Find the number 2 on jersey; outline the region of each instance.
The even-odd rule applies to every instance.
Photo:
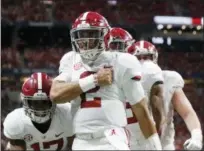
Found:
[[[88,100],[87,101],[86,94],[91,93],[96,93],[100,88],[101,87],[97,86],[96,87],[84,93],[83,93],[80,95],[81,99],[81,108],[97,108],[101,107],[101,98],[99,97],[94,97],[93,100]],[[90,75],[96,73],[94,72],[87,71],[83,72],[80,76],[80,78],[84,78]]]

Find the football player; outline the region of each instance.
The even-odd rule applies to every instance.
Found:
[[[159,107],[159,105],[162,105],[163,99],[163,78],[162,71],[159,66],[155,64],[151,61],[146,61],[142,63],[141,62],[142,68],[142,85],[145,91],[146,96],[149,98],[150,102],[152,105],[152,110],[155,114],[152,115],[157,116],[153,118],[159,122],[164,121],[164,114],[163,107]],[[143,43],[143,41],[140,42],[142,43],[135,42],[137,43],[133,43],[134,41],[132,37],[128,32],[123,29],[119,28],[111,28],[105,39],[106,46],[110,47],[109,48],[108,50],[115,51],[113,50],[118,51],[117,49],[112,49],[111,43],[112,44],[117,44],[117,47],[121,48],[125,48],[123,52],[130,52],[128,53],[135,51],[138,46],[140,49],[140,45],[137,44],[142,44],[150,46],[149,43]],[[126,106],[126,110],[128,126],[127,127],[131,134],[130,141],[130,148],[134,150],[137,150],[148,149],[148,144],[140,129],[139,124],[131,109],[131,107],[129,103],[127,101]]]
[[[104,40],[106,48],[106,50],[111,51],[127,52],[128,49],[134,42],[135,41],[129,32],[121,28],[116,27],[112,27],[114,28],[111,28],[109,32],[105,35]]]
[[[161,149],[160,141],[154,125],[149,114],[143,88],[140,82],[141,76],[141,67],[139,61],[132,55],[124,53],[105,51],[104,36],[108,33],[109,27],[107,20],[102,16],[95,12],[85,12],[78,17],[73,24],[71,32],[71,40],[74,51],[69,52],[63,56],[60,62],[59,75],[55,79],[52,85],[50,96],[53,102],[58,103],[63,103],[74,100],[74,102],[79,104],[80,106],[74,118],[74,130],[76,135],[72,149],[75,150],[129,150],[127,132],[124,128],[127,123],[124,105],[124,100],[128,99],[135,115],[136,114],[143,133],[145,137],[151,144],[151,149],[156,150]]]
[[[187,127],[191,135],[191,138],[187,140],[184,144],[184,149],[189,150],[201,150],[203,145],[202,142],[203,138],[200,123],[196,113],[192,107],[190,102],[183,91],[184,83],[184,81],[181,75],[177,72],[175,71],[165,70],[163,71],[164,83],[164,105],[160,105],[160,107],[164,107],[165,115],[165,122],[161,127],[161,135],[162,149],[167,150],[175,150],[174,142],[175,130],[173,120],[174,112],[174,108],[182,118],[186,124]],[[149,43],[149,45],[140,45],[141,41],[139,42],[138,42],[136,51],[132,51],[131,53],[137,56],[137,58],[142,62],[146,62],[144,61],[150,60],[155,63],[157,63],[158,56],[158,52],[153,44]]]
[[[53,104],[50,100],[49,95],[50,90],[51,86],[51,79],[48,75],[44,73],[39,72],[33,74],[26,80],[22,86],[21,96],[23,103],[23,107],[15,110],[8,114],[3,124],[4,126],[4,135],[9,139],[6,150],[33,150],[37,151],[44,150],[58,150],[71,149],[73,132],[72,123],[71,108],[70,104],[58,105]]]

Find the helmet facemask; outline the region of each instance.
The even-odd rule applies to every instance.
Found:
[[[24,96],[21,93],[23,101],[23,105],[25,112],[26,115],[33,121],[40,124],[43,123],[44,123],[51,119],[54,113],[56,107],[57,106],[53,104],[49,98],[41,96],[42,97],[36,97],[30,96],[32,97]]]
[[[149,51],[149,50],[141,48],[137,48],[137,47],[136,45],[136,50],[135,55],[140,62],[145,62],[143,61],[149,60],[157,64],[157,61],[158,55],[156,50]]]
[[[96,27],[89,28],[91,27],[87,28],[71,29],[71,39],[74,50],[80,54],[82,58],[89,61],[93,61],[97,59],[97,58],[105,48],[104,40],[104,36],[107,32],[107,30],[106,28]]]
[[[109,44],[109,50],[111,51],[115,51],[124,52],[125,46],[125,42],[121,40],[113,40],[115,41],[111,41]]]

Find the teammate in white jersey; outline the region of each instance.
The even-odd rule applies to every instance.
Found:
[[[158,54],[156,50],[155,46],[147,41],[142,40],[142,41],[135,42],[130,48],[129,46],[128,53],[129,53],[137,57],[140,62],[142,66],[143,71],[143,75],[142,84],[147,95],[149,99],[149,105],[152,107],[149,109],[153,112],[153,116],[156,123],[157,129],[159,132],[159,128],[162,123],[165,119],[164,112],[164,104],[163,81],[164,81],[161,68],[156,64],[154,63],[157,62]]]
[[[184,149],[189,150],[201,150],[203,145],[202,142],[203,138],[200,123],[195,111],[194,110],[191,105],[189,101],[185,95],[182,89],[184,87],[184,83],[183,79],[180,74],[175,71],[163,71],[164,83],[164,104],[165,105],[160,105],[160,109],[163,106],[164,108],[165,115],[166,119],[160,130],[161,130],[161,135],[162,149],[167,150],[175,150],[174,142],[174,138],[175,132],[173,120],[174,110],[175,109],[185,122],[188,129],[191,134],[191,138],[187,140],[184,144]],[[153,62],[157,63],[158,55],[158,53],[156,49],[151,49],[151,47],[145,47],[148,49],[148,53],[144,53],[138,56],[139,61],[151,59]],[[160,125],[157,120],[156,122],[160,127]]]
[[[72,43],[74,51],[68,53],[64,55],[60,62],[60,74],[53,82],[50,94],[53,102],[62,103],[73,100],[81,106],[74,117],[74,126],[76,137],[73,144],[73,149],[76,150],[128,150],[128,137],[124,128],[127,124],[124,104],[124,100],[129,100],[134,113],[137,117],[143,133],[145,137],[151,144],[151,149],[161,149],[161,146],[156,129],[150,117],[148,110],[143,88],[140,82],[141,76],[141,66],[137,59],[131,55],[117,52],[113,53],[104,51],[104,35],[107,33],[109,26],[105,18],[99,14],[94,12],[85,12],[78,17],[74,23],[71,32]]]
[[[4,134],[8,139],[9,141],[7,146],[7,150],[33,150],[37,151],[44,150],[64,150],[71,149],[72,142],[73,138],[72,139],[73,132],[71,110],[71,104],[57,105],[57,106],[52,103],[49,98],[49,93],[51,85],[51,78],[47,74],[43,73],[35,73],[25,81],[22,87],[22,91],[21,95],[23,103],[23,108],[16,109],[8,114],[3,124],[4,126]]]
[[[158,105],[162,104],[157,102],[163,102],[163,90],[162,86],[163,80],[162,71],[159,66],[154,63],[150,60],[151,61],[146,61],[141,63],[142,67],[142,85],[148,98],[153,105],[153,111],[157,114],[153,114],[158,122],[164,120],[164,114],[159,106]],[[140,53],[141,51],[143,52],[146,50],[141,50],[140,44],[144,44],[141,40],[141,42],[137,42],[133,44],[134,41],[132,37],[128,32],[123,29],[119,28],[111,28],[110,32],[106,35],[105,42],[109,49],[107,50],[112,51],[118,51],[118,50],[114,48],[123,48],[119,51],[127,52],[131,52],[131,54],[135,55]],[[139,150],[148,149],[148,143],[142,133],[138,122],[131,109],[131,107],[129,103],[127,101],[126,106],[127,121],[128,123],[127,128],[130,132],[131,135],[130,140],[130,148],[133,150]],[[145,41],[145,46],[149,43],[146,43]]]

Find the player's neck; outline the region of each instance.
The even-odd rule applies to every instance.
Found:
[[[40,124],[33,121],[32,122],[33,124],[36,128],[37,129],[42,133],[43,133],[43,134],[47,132],[50,127],[51,123],[51,119],[47,121],[48,122],[42,123]]]

